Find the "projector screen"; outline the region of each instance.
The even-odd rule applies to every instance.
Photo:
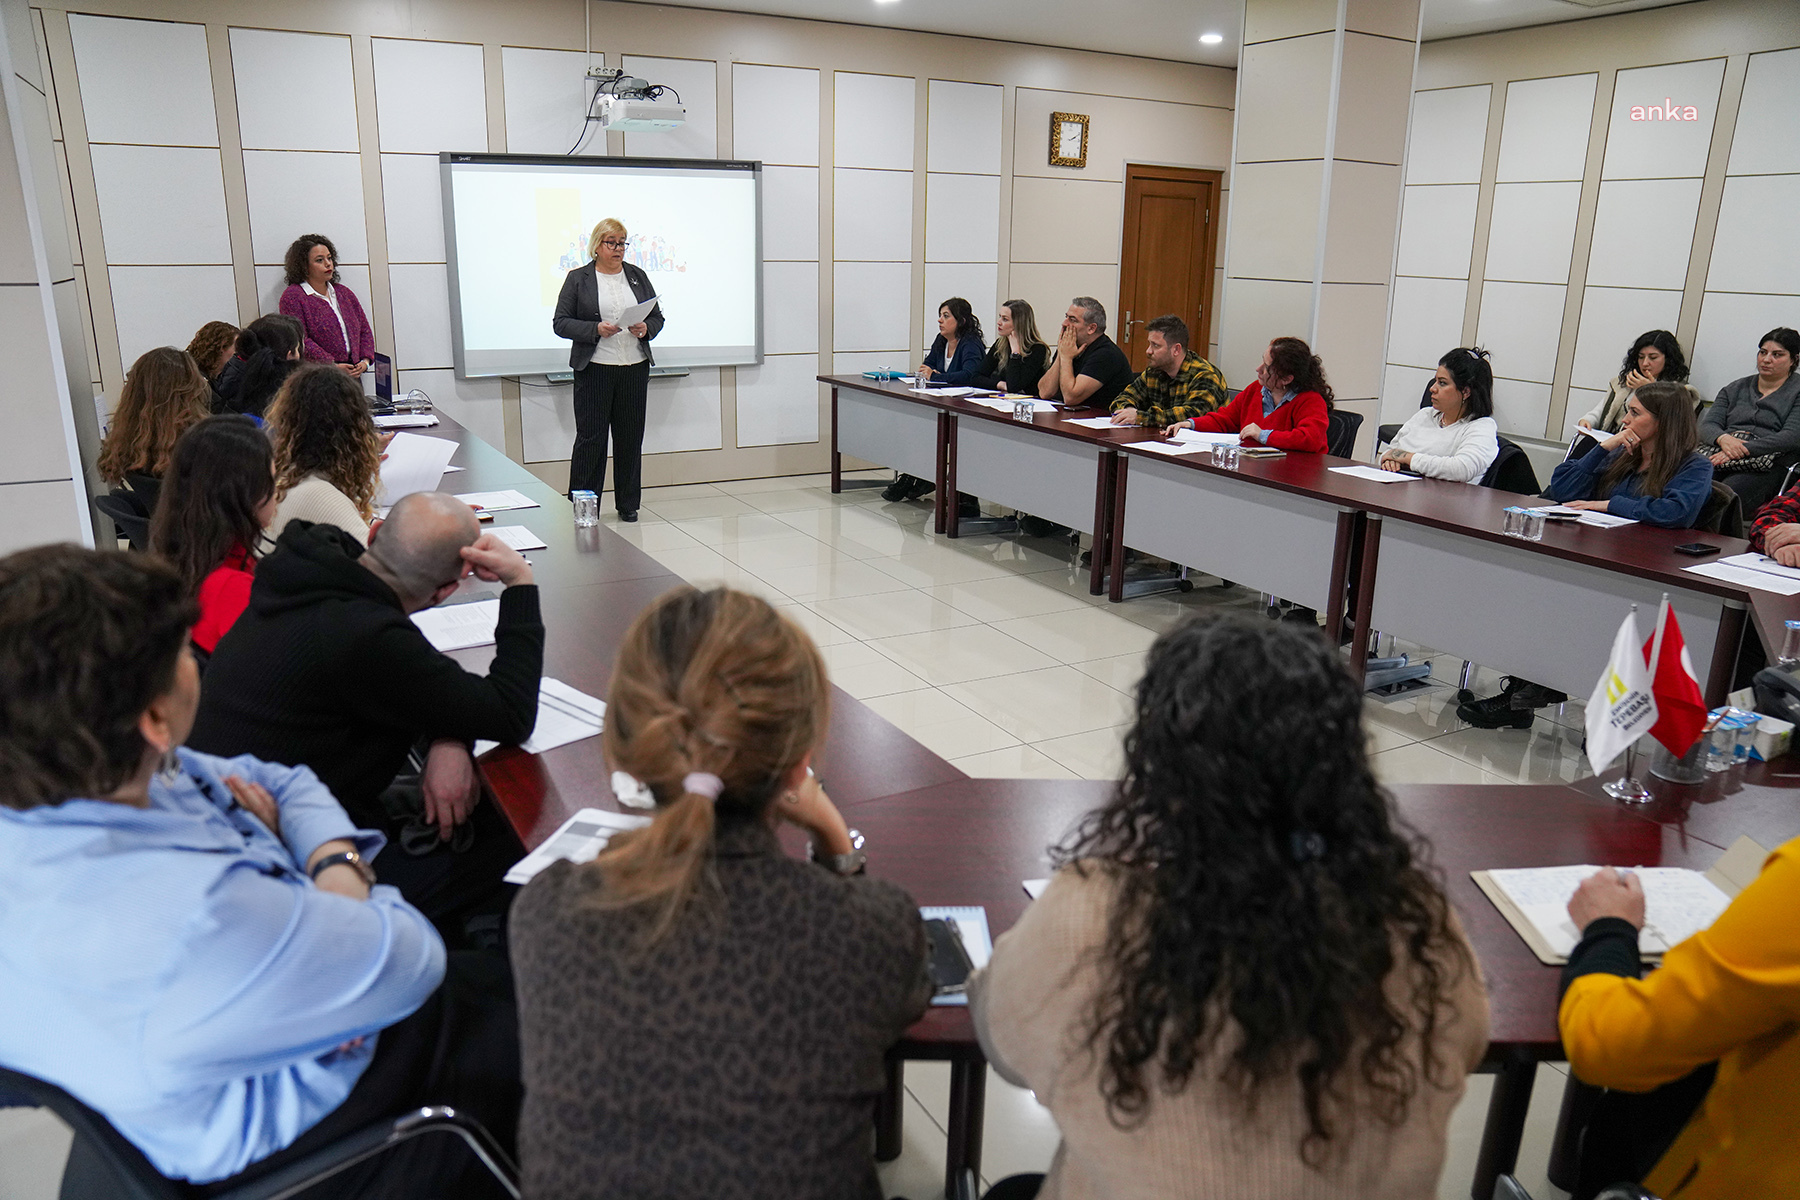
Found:
[[[551,330],[552,314],[567,272],[590,261],[586,246],[592,226],[605,217],[617,218],[629,232],[626,260],[644,269],[660,301],[666,325],[652,346],[658,368],[739,365],[760,362],[762,343],[760,267],[760,163],[699,160],[545,157],[541,156],[440,154],[456,372],[465,377],[568,373],[571,343]]]

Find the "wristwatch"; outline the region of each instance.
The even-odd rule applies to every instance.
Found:
[[[851,828],[847,832],[852,849],[848,853],[833,855],[819,855],[812,843],[808,843],[808,856],[841,876],[850,876],[862,873],[866,869],[867,855],[864,849],[865,837],[857,830]]]
[[[349,850],[325,856],[312,866],[309,875],[315,882],[323,871],[330,867],[338,865],[348,865],[362,878],[365,884],[371,887],[376,884],[376,874],[369,862],[356,850]]]

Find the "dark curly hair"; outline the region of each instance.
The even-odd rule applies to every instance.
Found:
[[[261,316],[244,327],[237,339],[236,354],[246,362],[233,398],[226,407],[246,415],[262,416],[275,395],[299,363],[297,354],[303,343],[304,333],[302,325],[296,318],[278,313]]]
[[[278,392],[267,412],[267,428],[274,450],[277,491],[283,496],[308,475],[318,475],[351,500],[365,522],[373,519],[379,480],[381,445],[365,396],[356,382],[335,366],[309,364],[298,366]]]
[[[150,526],[151,549],[176,566],[191,594],[196,595],[207,576],[239,548],[254,555],[265,536],[257,511],[273,494],[272,452],[268,437],[246,416],[228,414],[209,417],[190,428],[175,445]]]
[[[7,683],[0,691],[0,805],[19,810],[112,794],[139,770],[146,748],[137,719],[154,699],[169,692],[198,609],[176,571],[156,556],[52,544],[18,552],[0,560],[0,675]]]
[[[1627,376],[1638,369],[1638,356],[1645,347],[1654,347],[1662,353],[1665,359],[1665,365],[1657,380],[1661,382],[1684,383],[1689,379],[1689,368],[1682,350],[1674,334],[1669,331],[1659,329],[1645,332],[1636,339],[1625,356],[1617,378],[1620,387],[1626,387]]]
[[[979,318],[975,315],[969,302],[961,297],[951,297],[939,305],[939,312],[948,311],[956,323],[956,336],[959,341],[971,339],[978,344],[984,343],[984,332]]]
[[[329,282],[334,285],[341,282],[337,267],[339,255],[332,241],[323,234],[311,233],[300,236],[288,248],[285,258],[285,269],[286,283],[290,286],[302,284],[308,280],[308,258],[313,247],[322,245],[329,251],[333,264],[333,273]]]
[[[1308,391],[1316,392],[1322,397],[1328,409],[1334,408],[1334,394],[1326,378],[1321,359],[1313,353],[1305,341],[1296,337],[1285,336],[1273,339],[1270,344],[1271,368],[1278,375],[1288,377],[1296,394]]]
[[[1110,803],[1090,815],[1052,857],[1081,871],[1105,870],[1118,884],[1101,963],[1102,984],[1089,1015],[1086,1046],[1104,1060],[1100,1087],[1113,1123],[1126,1129],[1144,1117],[1153,1092],[1180,1092],[1215,1045],[1234,1047],[1216,1069],[1250,1101],[1271,1079],[1299,1074],[1309,1127],[1299,1146],[1304,1160],[1318,1167],[1338,1126],[1333,1111],[1347,1091],[1339,1078],[1359,1073],[1380,1119],[1398,1126],[1421,1082],[1446,1078],[1432,1040],[1463,970],[1474,970],[1419,837],[1403,826],[1371,773],[1364,744],[1361,691],[1322,636],[1287,625],[1228,615],[1197,618],[1162,635],[1150,650],[1125,748],[1126,773]],[[1385,989],[1400,970],[1411,988],[1397,1003]],[[1411,1058],[1415,1037],[1423,1047],[1422,1065]]]

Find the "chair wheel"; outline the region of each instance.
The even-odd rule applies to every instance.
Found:
[[[1183,579],[1178,582],[1178,590],[1183,593],[1187,593],[1192,591],[1194,586],[1191,580]]]

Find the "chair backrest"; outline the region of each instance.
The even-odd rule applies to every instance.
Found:
[[[1353,452],[1356,439],[1363,418],[1362,414],[1338,408],[1328,414],[1327,453],[1340,457],[1350,457]]]
[[[1515,1177],[1509,1174],[1501,1174],[1496,1179],[1492,1200],[1532,1200],[1531,1196]]]
[[[1541,488],[1528,454],[1519,445],[1504,437],[1497,437],[1498,453],[1494,461],[1479,482],[1481,486],[1524,495],[1539,495]]]
[[[161,1175],[135,1146],[118,1133],[105,1118],[59,1087],[30,1075],[0,1067],[0,1089],[27,1097],[37,1106],[51,1110],[73,1130],[74,1138],[61,1192],[62,1200],[186,1200],[189,1191]]]
[[[1694,528],[1703,532],[1716,533],[1731,537],[1744,537],[1744,523],[1741,499],[1735,492],[1715,479],[1711,485],[1711,493],[1703,506]]]
[[[97,498],[95,502],[100,511],[115,522],[129,540],[133,549],[139,551],[148,551],[150,542],[150,520],[132,500],[115,489],[112,493]]]
[[[1785,493],[1793,484],[1797,474],[1800,474],[1800,461],[1788,467],[1784,476],[1782,484],[1777,494]]]
[[[1583,457],[1595,447],[1600,444],[1599,439],[1584,430],[1577,432],[1572,439],[1566,452],[1564,461],[1569,461],[1576,458]]]

